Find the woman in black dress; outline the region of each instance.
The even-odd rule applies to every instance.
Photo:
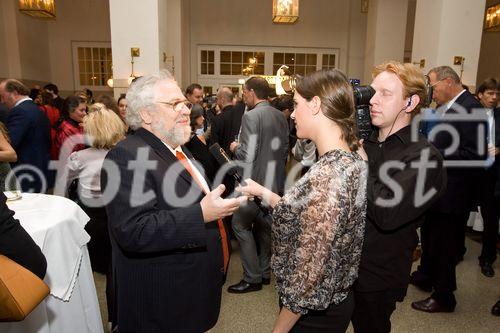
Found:
[[[202,165],[206,178],[212,183],[213,183],[219,167],[218,163],[209,151],[207,141],[210,130],[201,135],[196,135],[196,130],[204,127],[204,121],[203,110],[201,106],[197,104],[194,104],[190,114],[190,123],[192,131],[192,135],[190,141],[185,145],[192,154],[195,159]]]

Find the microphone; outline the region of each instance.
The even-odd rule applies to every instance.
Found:
[[[242,177],[236,169],[236,165],[231,159],[226,152],[218,143],[214,143],[213,145],[209,147],[209,150],[212,155],[217,161],[221,166],[227,163],[229,167],[228,170],[228,174],[233,177],[235,181],[239,183],[240,185],[245,186],[246,184]],[[254,201],[261,211],[266,215],[270,214],[270,210],[264,206],[261,199],[257,197],[254,197]]]

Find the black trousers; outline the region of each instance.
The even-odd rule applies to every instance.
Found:
[[[85,228],[91,238],[88,244],[89,255],[93,271],[95,271],[106,275],[106,295],[108,314],[108,321],[114,323],[116,322],[115,309],[115,298],[112,273],[111,252],[111,246],[108,228],[107,215],[104,207],[90,207],[85,205],[81,202],[79,202],[80,207],[86,212],[90,219]]]
[[[497,256],[496,252],[496,243],[498,235],[498,224],[500,216],[500,197],[495,197],[495,190],[497,174],[497,170],[496,167],[491,167],[483,173],[480,183],[480,188],[478,192],[480,211],[481,209],[481,215],[483,219],[483,227],[484,225],[482,240],[483,241],[481,254],[478,258],[481,264],[485,262],[492,263],[495,261]]]
[[[400,296],[406,291],[399,289],[394,290],[389,290],[373,292],[354,292],[355,302],[355,306],[352,318],[352,322],[355,333],[389,333],[391,330],[391,323],[390,318],[396,307],[396,302],[404,298]]]
[[[465,212],[452,214],[434,211],[430,211],[427,215],[424,223],[421,228],[421,236],[422,252],[421,263],[418,269],[419,273],[428,279],[428,283],[433,287],[434,291],[432,297],[445,306],[456,306],[456,301],[453,293],[456,289],[456,263],[455,258],[461,253],[460,242],[463,236],[464,229],[468,219],[469,213]]]
[[[325,310],[321,311],[309,311],[309,313],[300,317],[300,318],[290,331],[290,333],[345,333],[348,327],[354,307],[354,296],[352,290],[346,299],[338,305],[332,304]]]

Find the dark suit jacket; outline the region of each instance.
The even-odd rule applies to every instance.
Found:
[[[30,236],[20,224],[18,220],[14,219],[14,212],[7,207],[6,202],[7,199],[2,191],[0,191],[0,254],[4,255],[14,261],[31,271],[41,279],[45,277],[47,263],[43,253]]]
[[[37,168],[47,179],[48,171],[48,163],[50,159],[50,123],[48,119],[36,104],[29,100],[26,100],[10,110],[8,116],[7,125],[12,146],[17,154],[18,161],[11,164],[12,168],[23,164]],[[21,187],[24,192],[31,188],[38,192],[41,190],[41,180],[37,178],[33,183],[21,182]],[[15,173],[18,179],[24,174],[28,174],[33,175],[25,170],[21,170]]]
[[[113,273],[116,284],[117,319],[120,332],[205,332],[215,325],[219,313],[223,275],[223,257],[220,236],[216,222],[204,223],[200,203],[203,195],[197,185],[193,185],[194,192],[189,204],[187,199],[172,201],[171,197],[173,192],[181,199],[191,187],[192,179],[163,142],[147,130],[141,128],[121,142],[107,154],[103,166],[101,181],[103,191],[114,183],[117,187],[116,195],[105,195],[105,200],[111,199],[106,207],[112,246]],[[172,165],[181,171],[179,177],[167,172]],[[128,170],[129,162],[137,160],[138,171]],[[113,171],[108,174],[104,171],[114,166]],[[193,157],[185,150],[187,157]],[[152,163],[152,167],[145,170]]]
[[[445,213],[465,213],[475,208],[477,202],[475,194],[475,181],[482,171],[481,168],[453,167],[447,167],[447,190],[445,194],[437,203],[433,208]],[[431,142],[439,151],[443,156],[445,161],[468,160],[485,160],[486,154],[480,154],[478,147],[478,122],[472,121],[450,121],[449,124],[458,132],[460,140],[458,148],[452,154],[446,154],[444,150],[451,145],[452,139],[451,134],[441,130]],[[471,114],[472,110],[482,108],[482,105],[468,91],[464,91],[459,97],[451,108],[446,111],[446,114],[459,114],[460,105],[467,110],[468,114]],[[484,140],[483,151],[487,153],[486,144],[486,140]],[[447,122],[445,117],[443,122]]]
[[[500,147],[500,107],[499,109],[498,107],[494,109],[494,116],[495,136],[495,145],[496,147]],[[493,166],[494,171],[496,174],[496,180],[495,195],[500,198],[500,155],[496,155],[495,160],[495,162]]]
[[[240,103],[234,106],[230,105],[223,108],[222,112],[214,118],[212,125],[211,135],[209,139],[211,143],[218,143],[225,151],[229,153],[229,149],[230,143],[234,141],[240,130],[241,124],[241,120],[245,110],[244,104]]]

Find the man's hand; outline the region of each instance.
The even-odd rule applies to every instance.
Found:
[[[221,194],[225,191],[225,186],[221,184],[215,189],[206,195],[205,196],[200,203],[202,210],[204,222],[210,222],[233,214],[240,206],[243,202],[247,201],[247,196],[242,196],[237,198],[229,199],[225,199],[221,198]]]
[[[234,153],[234,152],[239,145],[239,143],[235,141],[233,141],[230,145],[229,150],[230,148],[230,151]]]
[[[495,147],[494,145],[490,144],[488,144],[488,152],[491,157],[495,157],[494,156],[499,154],[500,150],[500,149]]]

